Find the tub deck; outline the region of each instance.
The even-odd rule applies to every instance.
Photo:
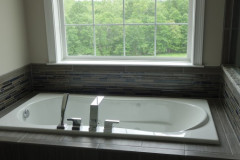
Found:
[[[46,159],[46,157],[51,157],[51,159],[65,159],[63,158],[74,159],[81,158],[86,159],[109,160],[113,159],[136,160],[152,160],[164,158],[164,160],[173,159],[187,159],[191,160],[202,159],[206,160],[215,159],[240,159],[240,144],[227,118],[220,100],[218,99],[210,99],[208,100],[214,121],[219,135],[220,143],[215,145],[197,144],[170,142],[161,141],[157,142],[145,140],[133,140],[114,138],[102,138],[67,135],[45,134],[10,131],[0,131],[0,151],[2,159],[8,159],[9,157],[18,158],[25,158],[26,156],[30,159]],[[11,110],[31,97],[29,96],[10,107],[0,114],[0,117],[4,115]],[[44,154],[40,153],[44,152]]]

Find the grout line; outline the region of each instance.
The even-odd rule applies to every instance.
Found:
[[[24,140],[27,135],[27,133],[25,133],[24,136],[23,136],[16,142],[22,142],[23,140],[23,138]]]
[[[100,145],[98,142],[97,145],[96,149],[99,150],[100,148],[99,149]]]
[[[126,34],[125,21],[125,0],[123,0],[123,48],[124,58],[126,55]]]

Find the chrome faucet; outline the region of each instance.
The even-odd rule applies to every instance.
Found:
[[[104,98],[104,96],[97,96],[93,101],[90,106],[90,111],[89,126],[89,132],[96,132],[98,124],[98,109],[101,102]]]
[[[121,122],[118,120],[105,120],[104,123],[104,133],[112,133],[114,123],[115,124],[117,124]]]
[[[64,125],[64,122],[65,112],[68,100],[69,94],[70,93],[65,93],[63,96],[61,110],[61,116],[60,123],[57,127],[57,129],[65,129],[66,125],[65,123]]]

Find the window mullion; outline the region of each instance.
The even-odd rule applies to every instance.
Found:
[[[157,53],[156,48],[157,43],[156,45],[157,39],[157,0],[155,0],[155,21],[154,28],[155,26],[154,37],[154,56],[156,56],[156,51]]]
[[[126,41],[126,37],[125,33],[126,35],[125,28],[125,0],[123,0],[123,52],[125,57],[126,55],[126,44],[125,46]]]
[[[96,56],[96,40],[95,27],[95,19],[94,6],[94,0],[92,0],[92,9],[93,23],[93,38],[94,52],[94,56]]]

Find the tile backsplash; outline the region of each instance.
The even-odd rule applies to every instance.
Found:
[[[231,67],[223,67],[223,72],[224,70],[223,77],[224,81],[223,86],[223,97],[224,107],[228,117],[232,125],[239,140],[240,142],[240,79],[239,68]]]
[[[0,76],[0,110],[2,110],[13,103],[17,101],[23,97],[30,92],[31,92],[32,88],[31,81],[31,66],[29,65],[24,67],[23,67],[12,72],[6,74],[2,76]]]
[[[78,93],[94,94],[137,95],[154,95],[159,96],[182,97],[209,98],[215,98],[219,96],[220,91],[221,67],[190,68],[188,67],[157,67],[115,66],[88,66],[66,65],[56,65],[32,64],[32,77],[33,89],[37,91],[71,92]]]
[[[184,67],[146,67],[124,66],[88,66],[66,65],[57,65],[31,64],[7,74],[0,76],[0,111],[20,99],[33,90],[43,92],[64,92],[88,94],[134,95],[160,96],[175,97],[202,98],[218,98],[223,96],[224,108],[240,141],[240,70],[232,67],[223,67],[223,70],[219,67],[192,68]],[[221,94],[221,87],[223,90],[223,94]]]

